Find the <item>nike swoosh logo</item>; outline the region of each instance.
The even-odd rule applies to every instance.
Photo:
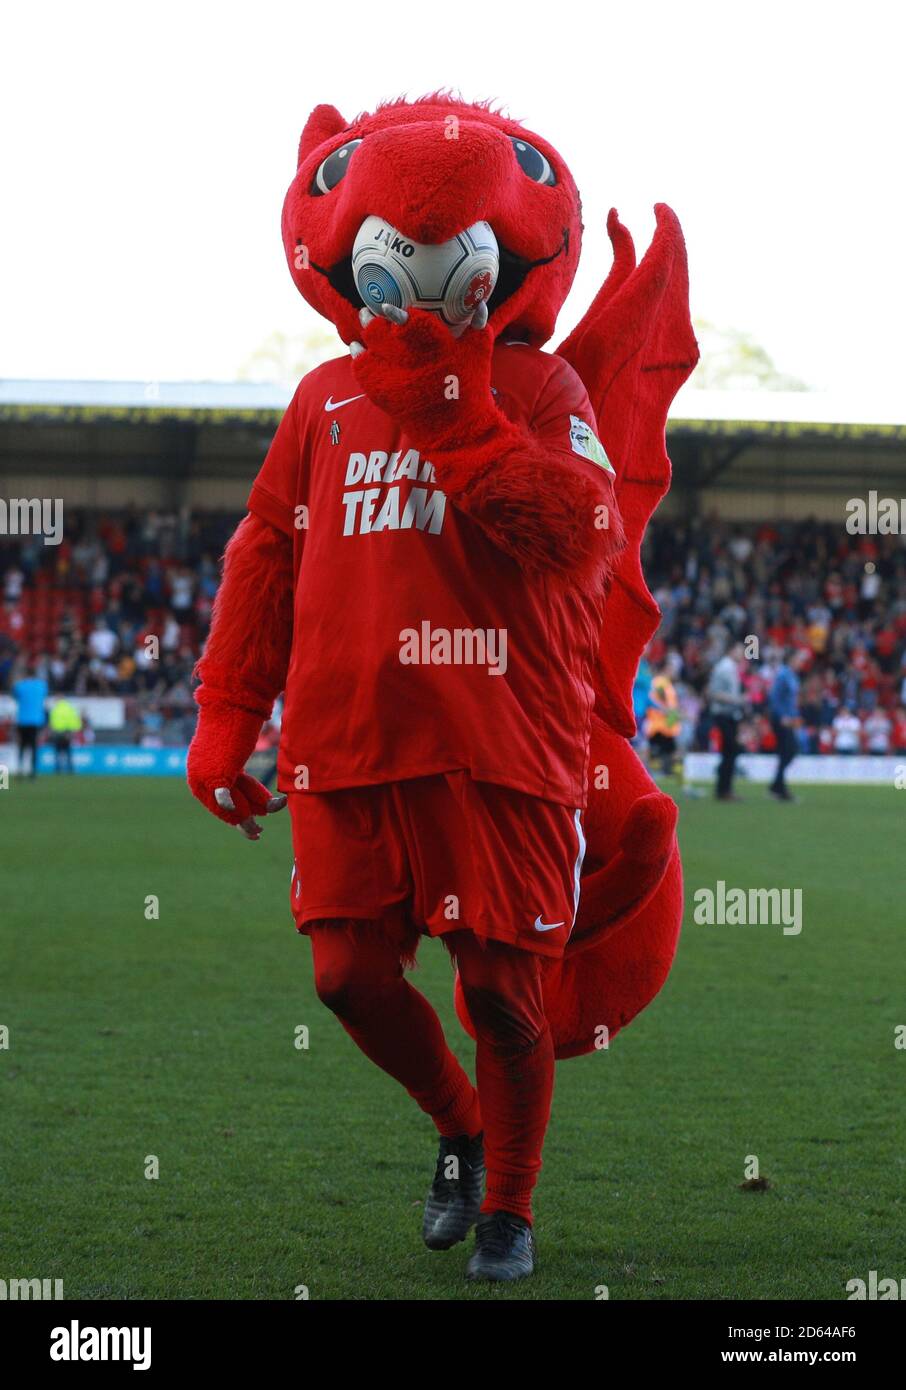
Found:
[[[330,395],[325,403],[324,408],[325,412],[329,412],[337,409],[356,400],[363,398],[365,393],[360,394],[334,403]]]
[[[541,932],[558,928],[566,925],[563,921],[549,924],[543,923],[540,914],[535,918],[534,926],[535,930]]]

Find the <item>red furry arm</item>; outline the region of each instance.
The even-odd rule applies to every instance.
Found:
[[[195,673],[204,682],[195,695],[199,704],[206,705],[219,698],[261,715],[262,722],[270,716],[274,700],[284,687],[292,639],[293,601],[292,541],[289,537],[251,512],[241,521],[225,550],[223,579],[214,603],[210,634]]]
[[[523,429],[494,407],[496,418],[488,421],[483,439],[476,442],[448,442],[430,452],[440,484],[456,505],[475,519],[499,547],[509,553],[525,570],[551,573],[573,583],[593,585],[604,577],[625,541],[610,477],[603,469],[563,447],[562,441],[569,438],[569,413],[553,398],[542,407],[542,417],[533,419],[531,430]]]
[[[578,584],[599,583],[624,542],[609,470],[570,448],[571,414],[593,431],[594,416],[581,382],[567,365],[555,357],[534,409],[530,429],[509,418],[496,404],[491,389],[492,334],[469,329],[457,340],[431,313],[412,309],[403,324],[378,316],[363,329],[364,348],[355,353],[355,372],[362,387],[377,405],[397,420],[418,448],[430,456],[439,483],[452,502],[478,522],[495,543],[528,571],[545,572]]]
[[[284,687],[292,638],[293,606],[293,547],[291,538],[252,513],[244,517],[225,550],[223,579],[214,604],[211,629],[203,657],[195,669],[202,682],[195,697],[200,709],[198,726],[189,751],[188,778],[192,792],[213,813],[233,825],[266,808],[270,794],[242,771],[254,748],[263,722],[270,717],[274,700]],[[216,788],[231,788],[235,812],[222,810],[213,799]]]

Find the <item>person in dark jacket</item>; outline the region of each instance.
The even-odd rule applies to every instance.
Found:
[[[776,674],[768,699],[772,724],[777,742],[778,756],[777,771],[768,792],[780,801],[791,801],[795,799],[786,785],[786,771],[795,758],[798,750],[798,730],[802,722],[799,710],[800,671],[805,664],[806,654],[800,650],[794,650],[787,653]]]

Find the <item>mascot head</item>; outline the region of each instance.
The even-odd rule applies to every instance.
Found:
[[[320,104],[311,113],[300,140],[297,171],[285,199],[282,222],[284,244],[293,280],[306,301],[335,325],[345,343],[358,338],[360,300],[351,272],[351,254],[356,234],[367,215],[382,217],[414,242],[441,243],[479,220],[490,223],[500,247],[500,275],[488,301],[490,330],[496,335],[506,328],[537,347],[552,335],[558,313],[573,281],[579,256],[582,226],[579,193],[564,161],[548,142],[482,104],[464,103],[439,93],[413,102],[394,101],[347,123],[334,107]]]

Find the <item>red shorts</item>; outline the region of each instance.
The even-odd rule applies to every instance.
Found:
[[[403,906],[412,925],[432,936],[463,929],[550,957],[560,957],[574,923],[585,843],[579,812],[497,784],[475,781],[463,770],[398,782],[329,792],[289,794],[295,860],[289,896],[297,929],[304,933],[312,920],[336,917],[378,919],[393,905]]]

